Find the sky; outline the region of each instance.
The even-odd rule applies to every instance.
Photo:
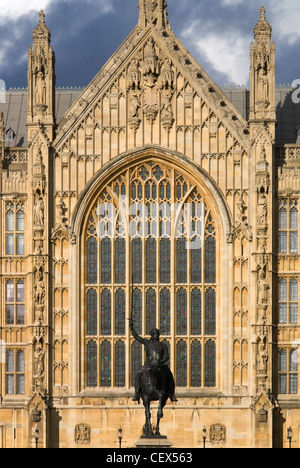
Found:
[[[138,0],[0,0],[0,80],[5,81],[6,87],[27,87],[27,60],[28,46],[32,44],[32,32],[39,20],[38,12],[43,8],[46,16],[45,21],[52,34],[52,45],[56,55],[56,68],[57,86],[66,87],[87,86],[109,58],[121,44],[138,22]],[[249,58],[250,44],[253,39],[253,27],[258,22],[262,0],[168,0],[169,19],[174,32],[199,63],[219,86],[226,85],[236,85],[249,86]],[[290,84],[300,77],[300,0],[264,0],[267,18],[273,29],[273,39],[276,45],[276,84]]]

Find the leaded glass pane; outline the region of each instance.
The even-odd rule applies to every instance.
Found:
[[[196,340],[192,342],[191,347],[191,363],[190,367],[191,379],[191,386],[194,387],[201,387],[202,385],[202,362],[201,343]]]
[[[21,232],[24,231],[25,231],[25,215],[23,211],[18,211],[17,214],[17,231]]]
[[[216,244],[215,239],[211,236],[209,236],[205,241],[205,282],[208,283],[215,283],[216,281]]]
[[[14,394],[14,375],[7,375],[6,377],[7,393],[8,394]]]
[[[17,394],[21,395],[25,394],[25,376],[23,375],[17,375]]]
[[[298,370],[298,351],[296,348],[295,350],[291,350],[290,355],[290,372],[297,372]]]
[[[111,294],[109,290],[105,289],[101,294],[101,334],[104,335],[110,335],[111,333]]]
[[[282,372],[286,372],[287,370],[287,352],[284,350],[280,350],[279,353],[279,371]]]
[[[24,351],[21,350],[17,352],[17,372],[22,373],[26,372],[25,371],[25,360]]]
[[[6,283],[6,302],[14,302],[14,285],[13,281],[10,281]]]
[[[126,312],[125,295],[125,291],[121,289],[118,289],[115,294],[115,334],[118,335],[125,335],[125,320]]]
[[[170,291],[166,288],[164,288],[160,293],[160,330],[162,335],[169,335],[170,333],[170,305],[171,307],[170,300]]]
[[[295,253],[298,252],[298,233],[297,231],[294,231],[290,232],[290,251],[291,253]]]
[[[6,215],[6,231],[14,232],[14,213],[13,211],[8,211]]]
[[[131,386],[135,386],[135,377],[138,371],[141,369],[142,365],[142,344],[137,341],[132,342],[131,351]]]
[[[25,305],[23,304],[19,304],[16,306],[17,314],[17,325],[24,325],[25,323]]]
[[[14,235],[12,234],[7,234],[6,237],[6,254],[9,255],[14,255]]]
[[[279,323],[281,323],[282,324],[287,323],[287,304],[285,303],[280,303],[279,306]]]
[[[13,373],[14,371],[14,351],[12,350],[8,350],[6,354],[6,371],[9,373]]]
[[[281,208],[279,211],[279,229],[286,230],[287,228],[287,210],[285,208]]]
[[[92,289],[87,292],[87,335],[93,335],[91,336],[97,335],[97,318],[98,314],[97,309],[97,295],[96,290]]]
[[[279,282],[279,301],[283,301],[281,302],[287,301],[287,283],[285,279],[281,279]]]
[[[176,252],[176,267],[177,279],[177,283],[186,283],[187,281],[187,257],[186,240],[183,238],[178,238],[176,244],[177,245]]]
[[[291,324],[297,324],[298,322],[298,304],[294,303],[291,303],[289,307],[290,321]]]
[[[156,294],[155,289],[151,288],[147,291],[146,296],[146,335],[150,335],[151,330],[156,327]]]
[[[181,340],[177,343],[177,364],[176,368],[177,384],[178,387],[186,387],[187,385],[187,345],[185,341]]]
[[[17,237],[17,255],[24,255],[25,253],[25,239],[24,234],[18,234]]]
[[[125,345],[123,341],[119,340],[115,345],[115,386],[118,387],[124,387],[125,385]]]
[[[156,260],[157,256],[156,247],[156,239],[151,237],[146,240],[146,283],[156,283]]]
[[[110,284],[111,282],[111,241],[109,238],[105,238],[101,240],[101,283],[104,284]]]
[[[176,307],[177,317],[177,335],[186,335],[187,333],[187,293],[185,289],[182,288],[177,291]]]
[[[14,325],[14,305],[6,305],[6,324],[9,325]]]
[[[194,335],[201,335],[202,331],[202,295],[200,289],[196,288],[194,288],[191,293],[191,334]]]
[[[280,374],[279,377],[279,394],[287,394],[287,375],[285,374]]]
[[[171,248],[170,244],[170,240],[166,238],[165,238],[160,241],[160,282],[163,283],[170,283],[171,263],[170,248]]]
[[[121,238],[118,238],[115,243],[115,282],[118,284],[124,284],[125,282],[126,266],[126,244],[125,239]]]
[[[90,341],[87,345],[87,387],[97,387],[97,345],[95,341]]]
[[[290,374],[290,379],[289,386],[290,384],[289,393],[292,394],[298,394],[298,374]]]
[[[137,284],[141,284],[143,280],[142,277],[143,262],[142,247],[142,240],[139,238],[134,238],[132,241],[132,269],[133,283]]]
[[[290,301],[297,302],[298,300],[298,284],[297,279],[293,278],[290,281]]]
[[[216,294],[214,289],[213,288],[209,288],[205,293],[205,334],[208,335],[215,335],[216,331]]]
[[[17,302],[25,302],[25,291],[24,282],[20,281],[17,284]]]
[[[294,206],[290,211],[290,229],[294,230],[298,230],[298,211]]]
[[[92,237],[88,239],[87,244],[87,283],[90,284],[97,284],[97,269],[98,255],[97,240]]]
[[[111,345],[109,341],[108,340],[104,340],[101,344],[101,387],[111,387]]]
[[[216,376],[215,372],[216,362],[216,352],[215,343],[211,340],[209,340],[205,345],[205,387],[215,387],[216,383]]]
[[[282,253],[286,253],[287,251],[287,232],[279,232],[279,252]]]

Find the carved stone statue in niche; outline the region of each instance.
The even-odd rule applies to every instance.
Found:
[[[162,123],[165,128],[170,129],[174,121],[173,112],[171,103],[173,94],[171,90],[165,90],[162,95],[162,100],[161,115]]]
[[[268,372],[268,354],[266,348],[264,344],[260,344],[259,347],[258,355],[257,360],[257,373],[262,376],[266,376]]]
[[[37,279],[35,287],[35,293],[34,297],[35,301],[35,305],[39,306],[43,306],[45,301],[45,285],[43,275],[43,273],[40,269],[38,272]]]
[[[41,105],[45,105],[46,103],[46,86],[44,78],[44,75],[42,71],[38,71],[36,79],[36,87],[35,100],[36,104]]]
[[[268,292],[270,288],[270,287],[266,278],[266,274],[264,270],[260,270],[259,275],[259,280],[257,286],[257,299],[258,305],[267,305],[268,303]]]
[[[268,206],[267,198],[263,190],[259,192],[258,201],[258,208],[257,221],[258,225],[263,226],[264,226],[267,224]]]
[[[44,202],[42,197],[38,197],[35,203],[33,213],[33,218],[34,226],[40,227],[44,227]]]
[[[41,386],[43,385],[44,377],[44,366],[45,352],[41,344],[38,344],[35,350],[34,355],[34,378],[36,382],[36,385]]]

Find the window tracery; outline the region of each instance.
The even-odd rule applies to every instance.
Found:
[[[160,163],[148,162],[126,170],[115,178],[102,190],[90,212],[86,225],[83,254],[86,258],[85,264],[84,317],[86,324],[85,336],[86,376],[83,385],[92,388],[131,387],[137,370],[142,366],[143,349],[132,339],[126,320],[130,315],[130,303],[132,303],[132,313],[138,333],[148,337],[153,326],[161,329],[161,338],[169,347],[172,358],[170,364],[178,387],[207,387],[212,388],[216,386],[216,361],[217,255],[216,228],[211,210],[197,186],[176,169]]]

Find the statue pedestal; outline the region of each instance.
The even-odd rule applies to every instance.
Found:
[[[158,448],[156,449],[166,448],[170,448],[174,445],[170,441],[166,436],[152,436],[154,437],[141,436],[139,440],[135,443],[135,446],[139,449]]]

